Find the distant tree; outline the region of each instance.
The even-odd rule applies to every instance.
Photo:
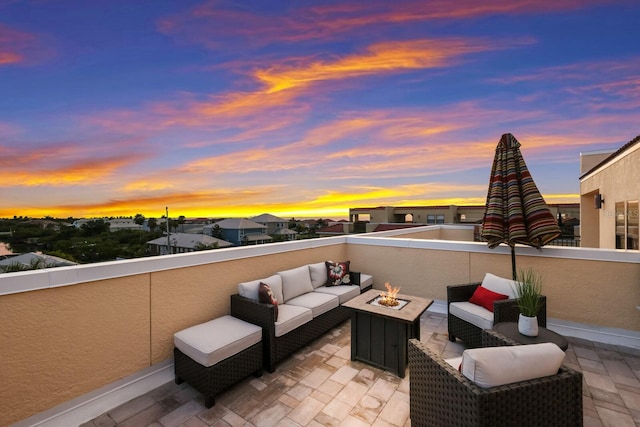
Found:
[[[109,223],[108,223],[101,219],[96,220],[92,220],[85,223],[80,227],[86,236],[95,236],[105,232],[109,232]]]
[[[136,214],[134,218],[134,223],[138,225],[143,225],[145,221],[145,219],[144,215],[140,214]]]
[[[181,231],[184,232],[185,216],[181,215],[178,218],[178,224],[181,225]]]
[[[212,228],[212,232],[211,233],[212,237],[218,238],[219,239],[223,239],[223,235],[221,227],[217,224],[214,224]]]
[[[149,228],[152,232],[155,231],[158,226],[157,219],[155,218],[149,218],[148,221],[148,226]]]

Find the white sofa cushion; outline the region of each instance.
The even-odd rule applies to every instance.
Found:
[[[509,296],[509,299],[515,299],[517,296],[517,283],[513,280],[503,278],[494,275],[490,273],[486,273],[481,285],[485,288],[497,293]]]
[[[490,329],[493,327],[494,315],[493,313],[481,306],[468,302],[454,302],[449,304],[449,313],[454,316],[466,321],[482,329]]]
[[[271,289],[274,296],[277,300],[279,304],[284,302],[283,291],[283,285],[281,275],[276,274],[267,278],[240,283],[238,286],[238,293],[242,296],[259,302],[259,286],[260,282],[267,284]]]
[[[360,288],[363,289],[369,286],[373,286],[373,279],[372,275],[361,273],[360,276]]]
[[[463,351],[461,373],[480,387],[486,388],[553,375],[557,373],[564,359],[565,353],[556,345],[552,343],[543,343],[539,344],[495,347],[478,348]]]
[[[339,299],[337,296],[318,292],[308,292],[287,301],[286,305],[292,305],[304,307],[311,309],[314,318],[339,306]]]
[[[340,304],[344,303],[357,296],[360,295],[361,288],[356,285],[341,285],[337,286],[322,286],[315,289],[314,292],[328,294],[338,296]]]
[[[327,280],[327,271],[326,266],[324,260],[323,262],[311,264],[309,266],[310,276],[313,288],[317,288],[324,285]]]
[[[291,299],[308,292],[312,292],[314,288],[311,281],[310,271],[308,265],[305,265],[300,267],[284,271],[278,272],[282,280],[282,290],[285,304]]]
[[[312,310],[308,308],[286,304],[281,304],[279,308],[278,320],[275,324],[275,336],[278,337],[283,335],[312,320],[313,318]]]
[[[261,341],[262,337],[262,328],[231,316],[227,315],[207,322],[190,327],[174,334],[174,345],[183,353],[198,363],[206,367],[210,367],[223,360],[240,352]]]

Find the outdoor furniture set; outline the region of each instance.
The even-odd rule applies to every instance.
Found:
[[[348,261],[335,263],[329,261],[306,265],[280,272],[268,277],[238,284],[238,293],[231,296],[231,314],[178,332],[174,335],[175,383],[186,381],[205,396],[205,406],[210,407],[215,404],[215,395],[251,373],[260,377],[263,368],[272,373],[277,363],[349,318],[351,312],[341,304],[372,288],[373,276],[350,271]]]

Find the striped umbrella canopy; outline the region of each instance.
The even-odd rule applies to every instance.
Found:
[[[512,134],[508,133],[502,135],[497,147],[491,173],[482,228],[482,236],[488,243],[488,247],[493,249],[503,242],[511,247],[513,277],[516,278],[515,257],[515,244],[522,244],[534,247],[539,249],[560,235],[561,231],[554,216],[549,209],[533,180],[520,151],[520,144]]]

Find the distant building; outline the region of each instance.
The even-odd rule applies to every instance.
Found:
[[[269,243],[274,239],[266,234],[267,226],[255,222],[245,218],[231,218],[225,219],[203,227],[203,232],[208,235],[212,235],[214,228],[218,226],[224,239],[236,246]]]
[[[581,153],[580,198],[580,230],[581,246],[598,248],[639,250],[639,231],[640,171],[640,135],[616,150]]]
[[[47,268],[77,265],[77,263],[63,258],[34,252],[27,253],[16,255],[8,255],[0,257],[0,267],[4,267],[13,266],[17,264],[26,269],[36,266],[39,268]]]
[[[398,207],[388,206],[368,208],[349,208],[349,220],[356,223],[366,222],[366,232],[374,232],[381,224],[386,226],[381,228],[388,228],[390,224],[434,225],[439,224],[481,224],[484,216],[485,205],[471,206],[441,205],[434,206],[416,206]],[[547,204],[556,218],[580,218],[580,203],[569,204]]]
[[[221,248],[233,246],[230,242],[202,234],[180,233],[170,233],[169,238],[165,236],[149,241],[147,243],[151,255],[161,255],[192,252],[209,248]]]
[[[279,238],[282,240],[295,240],[298,233],[288,228],[288,220],[266,213],[255,217],[250,218],[250,220],[262,225],[266,226],[266,233],[274,238]]]

